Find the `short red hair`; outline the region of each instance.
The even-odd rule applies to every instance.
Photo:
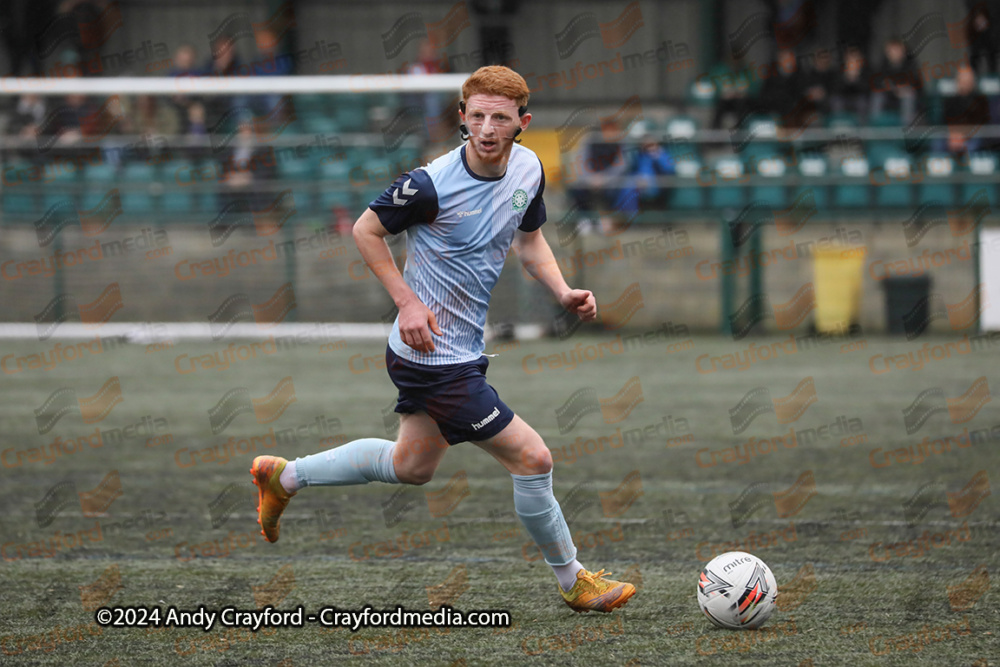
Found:
[[[474,94],[497,95],[513,100],[519,108],[527,105],[530,94],[526,81],[520,74],[505,66],[494,65],[481,67],[472,74],[464,83],[462,87],[462,98],[465,102]]]

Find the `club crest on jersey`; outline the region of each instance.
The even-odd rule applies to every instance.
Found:
[[[521,211],[528,205],[528,197],[526,192],[522,189],[517,189],[514,193],[512,199],[512,203],[514,211]]]

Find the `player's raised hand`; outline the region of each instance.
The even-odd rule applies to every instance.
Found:
[[[573,289],[563,295],[560,300],[561,305],[569,312],[577,314],[582,321],[593,321],[597,315],[596,299],[591,291],[587,290]]]
[[[406,345],[420,352],[434,352],[435,348],[431,332],[439,336],[444,335],[437,323],[434,313],[424,304],[418,300],[414,300],[400,308],[399,314],[399,331],[401,339]]]

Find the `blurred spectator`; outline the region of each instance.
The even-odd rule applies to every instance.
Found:
[[[997,65],[998,47],[988,7],[985,2],[978,2],[971,8],[966,25],[966,35],[970,51],[969,60],[976,73],[981,75],[987,71],[993,74],[997,74]],[[985,67],[981,62],[985,60]]]
[[[907,52],[905,44],[902,39],[894,37],[886,42],[884,49],[884,59],[879,71],[873,75],[871,87],[873,91],[871,112],[874,117],[884,111],[898,111],[903,125],[910,125],[916,114],[916,107],[922,87],[921,73],[915,61]]]
[[[735,116],[734,124],[747,115],[751,109],[751,100],[756,94],[759,85],[753,69],[745,68],[742,60],[728,57],[726,62],[720,63],[709,71],[709,79],[714,85],[716,89],[715,109],[712,121],[712,129],[721,129],[728,116]]]
[[[445,93],[427,92],[429,93],[407,95],[404,99],[404,105],[421,108],[427,126],[432,127],[450,125],[449,119],[457,117],[457,111],[448,108],[448,118],[441,118],[445,110],[444,105]],[[406,73],[415,75],[446,73],[449,69],[447,58],[443,55],[438,54],[432,42],[425,38],[419,42],[416,60],[407,66]]]
[[[805,93],[814,110],[824,115],[830,112],[830,98],[836,82],[837,72],[832,50],[826,49],[820,49],[815,52],[815,56],[812,66],[804,75]]]
[[[620,142],[620,127],[614,119],[606,118],[602,122],[601,131],[587,136],[572,157],[571,174],[579,174],[568,187],[567,193],[573,205],[579,209],[582,216],[579,223],[582,230],[587,230],[594,224],[589,215],[606,216],[620,200],[619,190],[623,187],[614,181],[626,174],[628,166]]]
[[[255,123],[252,118],[244,117],[239,122],[237,133],[223,163],[223,183],[221,198],[224,205],[241,202],[248,206],[247,210],[262,208],[270,197],[270,192],[266,187],[275,177],[275,162],[273,150],[268,146],[260,145],[255,134]]]
[[[768,76],[763,85],[759,107],[761,111],[779,116],[782,125],[786,127],[800,127],[806,98],[802,95],[805,88],[805,78],[799,70],[795,52],[789,49],[784,49],[778,52],[777,60],[768,69]]]
[[[42,130],[46,122],[46,107],[45,98],[35,94],[25,94],[18,99],[17,106],[12,114],[6,129],[6,134],[32,141],[29,145],[14,150],[13,153],[23,158],[34,159],[38,157],[38,145],[35,140]]]
[[[173,77],[195,77],[203,75],[203,71],[197,67],[197,51],[193,45],[186,43],[182,43],[177,48],[174,55],[173,65],[166,75]],[[181,121],[180,132],[189,133],[188,121],[191,106],[196,103],[201,104],[200,98],[186,95],[172,95],[170,100],[176,110]]]
[[[180,119],[176,109],[153,95],[124,96],[125,128],[129,134],[154,135],[160,136],[180,134]]]
[[[200,76],[204,73],[196,66],[197,58],[197,52],[194,46],[188,43],[182,43],[176,49],[172,63],[172,67],[168,70],[167,75],[172,77],[191,76]]]
[[[40,37],[55,19],[56,3],[37,0],[3,0],[0,4],[0,37],[3,41],[11,69],[4,76],[31,76],[38,77],[42,75],[42,58],[39,50],[44,47]]]
[[[242,65],[237,56],[235,41],[230,35],[223,34],[215,38],[211,44],[211,55],[204,69],[205,76],[237,76],[242,70]],[[210,95],[205,98],[206,119],[210,131],[218,126],[223,120],[230,121],[233,114],[248,112],[248,98],[244,95]]]
[[[287,76],[293,74],[293,60],[291,56],[286,54],[278,54],[279,40],[269,28],[255,29],[255,38],[258,51],[258,58],[252,64],[253,74],[259,76]],[[254,112],[263,115],[269,115],[281,106],[283,96],[279,94],[254,96],[253,99]]]
[[[658,177],[672,175],[676,172],[674,161],[668,151],[647,132],[642,138],[636,154],[627,170],[629,184],[620,191],[613,207],[619,211],[629,220],[643,209],[656,209],[665,210],[669,202],[670,189],[657,182]]]
[[[841,69],[836,78],[834,90],[831,100],[831,108],[833,112],[838,113],[849,112],[857,115],[860,123],[866,123],[869,109],[869,100],[871,95],[869,70],[864,56],[859,48],[853,46],[846,48]]]
[[[982,139],[976,135],[979,128],[990,122],[988,101],[985,96],[977,92],[976,77],[972,68],[967,65],[961,65],[956,72],[956,95],[945,98],[944,107],[945,122],[948,127],[948,136],[946,140],[942,139],[937,140],[935,150],[941,151],[946,150],[954,156],[959,157],[976,152],[981,148]]]

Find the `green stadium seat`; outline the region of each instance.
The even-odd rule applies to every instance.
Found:
[[[368,128],[368,123],[367,108],[363,105],[355,102],[349,99],[344,100],[340,100],[336,107],[334,115],[337,122],[343,130],[350,132],[365,132]]]
[[[693,158],[681,158],[675,162],[675,173],[679,182],[672,192],[670,200],[670,207],[674,209],[693,210],[701,210],[704,206],[703,186],[702,188],[697,179],[702,167],[701,161]]]
[[[31,179],[29,175],[33,173],[33,166],[25,161],[15,160],[3,163],[3,171],[5,184],[0,191],[2,195],[2,209],[5,217],[15,217],[20,219],[32,217],[39,218],[43,212],[38,209],[37,197],[34,191],[39,184]]]
[[[824,179],[828,173],[828,164],[826,158],[818,155],[805,155],[799,159],[798,171],[804,182],[796,189],[793,200],[811,190],[816,208],[822,211],[829,207],[829,187],[818,179]],[[809,181],[816,178],[816,182]]]
[[[744,138],[745,145],[735,147],[745,160],[757,160],[772,157],[778,154],[780,150],[780,145],[778,139],[778,123],[775,119],[768,117],[758,117],[748,121],[745,126],[749,136]]]
[[[703,79],[696,78],[688,85],[688,99],[692,104],[703,107],[712,107],[715,103],[717,93],[716,86],[706,77]]]
[[[968,183],[963,185],[961,198],[959,204],[963,205],[969,201],[980,191],[984,191],[992,207],[1000,206],[996,183],[996,177],[998,170],[997,157],[990,153],[977,153],[970,156],[968,162],[968,172],[977,177],[990,177],[990,182]]]
[[[325,116],[309,116],[305,118],[303,123],[307,133],[328,136],[336,135],[340,132],[340,128],[335,120]]]
[[[911,158],[905,153],[886,156],[879,168],[880,174],[874,179],[877,205],[883,207],[894,207],[907,208],[912,205],[912,193],[913,163]]]
[[[320,214],[329,212],[333,208],[339,206],[350,207],[354,205],[353,187],[350,178],[351,166],[346,160],[329,160],[321,163],[320,168],[320,189],[319,204],[321,209]]]
[[[43,202],[43,207],[47,209],[53,206],[70,202],[77,207],[79,200],[78,191],[78,185],[80,181],[80,170],[73,168],[69,168],[65,162],[46,165]]]
[[[86,165],[83,175],[86,185],[80,204],[82,210],[91,210],[99,205],[117,184],[117,169],[111,165],[105,164]]]
[[[692,116],[675,116],[665,123],[664,133],[668,141],[670,153],[675,161],[685,156],[696,157],[700,155],[699,146],[692,141],[698,129],[698,124]]]
[[[759,184],[751,187],[751,200],[763,203],[773,208],[787,208],[787,200],[786,187],[778,182],[773,184]],[[756,162],[756,175],[762,178],[780,181],[786,176],[786,163],[781,157],[767,157]]]
[[[985,75],[978,78],[978,88],[980,93],[987,96],[995,96],[1000,95],[1000,78],[995,75]]]
[[[295,160],[285,160],[278,163],[278,171],[282,189],[290,188],[293,192],[297,215],[308,215],[313,213],[314,195],[315,189],[316,163],[306,159],[297,159]]]
[[[956,205],[955,196],[955,184],[941,181],[952,176],[955,171],[955,162],[949,154],[932,154],[924,159],[923,180],[918,189],[918,204],[937,204],[950,208]]]
[[[869,206],[869,168],[867,159],[862,157],[848,157],[840,161],[839,169],[841,182],[834,187],[834,205],[839,208],[865,208]]]
[[[164,185],[164,192],[160,200],[160,209],[164,214],[182,216],[192,215],[195,211],[194,188],[201,182],[193,182],[192,176],[194,164],[191,160],[178,159],[165,163],[162,167],[161,173]]]
[[[156,213],[155,196],[151,192],[157,181],[156,166],[143,162],[125,164],[121,178],[124,185],[122,189],[122,205],[124,213],[140,216],[151,216]]]
[[[826,121],[826,127],[832,130],[839,131],[843,131],[856,130],[860,125],[859,117],[856,114],[848,112],[830,113]]]
[[[714,208],[740,208],[744,206],[746,197],[743,187],[739,184],[745,172],[744,163],[739,158],[726,156],[715,160],[712,171],[715,178],[715,185],[709,188],[709,205]]]

